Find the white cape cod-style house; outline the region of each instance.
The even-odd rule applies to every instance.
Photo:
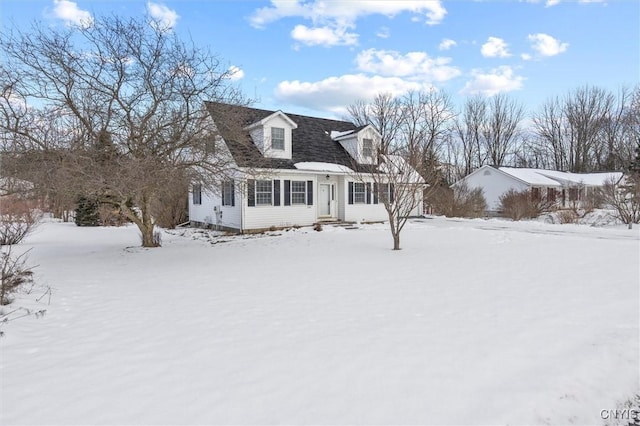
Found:
[[[518,191],[528,190],[539,197],[544,197],[548,202],[553,202],[560,208],[578,205],[597,189],[602,187],[608,182],[618,183],[624,175],[620,172],[586,173],[574,173],[540,169],[526,168],[501,167],[486,165],[476,170],[457,182],[453,186],[465,183],[469,189],[481,188],[487,204],[487,213],[497,213],[500,209],[500,198],[503,194],[512,189]]]
[[[274,227],[309,226],[321,221],[336,221],[359,222],[388,220],[388,216],[379,195],[382,191],[393,200],[394,185],[374,182],[371,172],[379,167],[376,154],[381,140],[380,134],[371,126],[357,126],[352,123],[212,102],[206,104],[219,135],[216,149],[222,148],[232,159],[235,176],[213,190],[207,189],[207,184],[193,183],[189,196],[189,218],[192,226],[211,226],[221,229],[241,232],[265,230]],[[410,215],[422,215],[421,200]]]

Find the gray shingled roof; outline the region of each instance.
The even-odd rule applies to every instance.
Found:
[[[241,167],[262,168],[295,169],[294,164],[300,162],[322,162],[340,164],[364,172],[367,166],[356,166],[353,159],[341,145],[330,137],[331,131],[343,132],[349,130],[360,131],[364,126],[357,126],[350,122],[311,117],[283,112],[298,125],[297,129],[292,130],[292,160],[264,158],[259,150],[252,142],[248,132],[242,128],[261,120],[276,112],[272,111],[208,101],[206,105],[221,135],[225,141],[236,163]]]

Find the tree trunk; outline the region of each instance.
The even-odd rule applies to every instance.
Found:
[[[142,247],[158,247],[160,243],[154,240],[154,223],[148,224],[143,223],[142,226],[138,226],[142,235]]]
[[[147,196],[144,196],[140,206],[140,215],[135,211],[126,205],[126,200],[123,200],[120,204],[120,208],[127,218],[133,221],[141,232],[142,240],[142,247],[149,247],[151,248],[160,246],[160,241],[156,241],[154,238],[154,232],[155,224],[151,216],[150,209],[150,203]]]
[[[400,250],[400,237],[399,232],[397,233],[393,233],[393,235],[394,245],[393,250]]]

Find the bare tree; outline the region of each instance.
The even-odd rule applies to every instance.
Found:
[[[65,187],[77,194],[97,194],[102,202],[114,205],[140,229],[143,247],[155,246],[152,207],[178,169],[211,185],[222,179],[232,166],[228,158],[210,155],[209,144],[216,143],[214,125],[203,105],[206,100],[239,101],[237,90],[227,84],[229,75],[213,54],[182,42],[175,34],[153,23],[112,17],[99,18],[90,26],[56,29],[35,24],[29,32],[14,29],[0,33],[0,50],[5,60],[0,67],[0,79],[3,92],[0,101],[0,130],[12,156],[32,162],[31,170],[41,167],[60,168]]]
[[[486,127],[482,130],[487,160],[494,165],[504,165],[508,154],[513,154],[516,148],[515,144],[520,132],[519,125],[524,116],[524,109],[521,104],[503,94],[498,94],[487,100],[488,108],[487,106]]]
[[[453,116],[449,97],[445,93],[434,91],[428,92],[410,92],[398,98],[376,97],[374,110],[378,111],[377,117],[383,116],[387,118],[386,125],[382,130],[382,143],[377,157],[380,162],[362,171],[361,165],[354,164],[354,169],[361,171],[356,174],[356,178],[362,185],[372,185],[374,202],[383,204],[389,219],[390,229],[394,243],[394,250],[400,250],[400,234],[410,216],[419,208],[424,196],[425,183],[429,183],[433,189],[442,178],[439,163],[439,150],[448,138]],[[361,102],[348,108],[357,124],[370,124],[380,132],[379,121],[370,122],[360,121],[373,118],[360,113],[367,110],[366,104]],[[384,102],[379,101],[384,98]]]
[[[372,125],[380,134],[382,138],[381,145],[381,152],[387,153],[389,146],[396,137],[400,128],[403,111],[401,106],[399,100],[389,93],[382,93],[375,96],[371,103],[361,100],[347,107],[349,118],[352,122],[359,126]]]
[[[480,166],[484,165],[486,156],[483,150],[483,145],[482,141],[483,131],[487,126],[486,124],[487,118],[486,103],[481,96],[478,96],[467,99],[464,105],[462,114],[457,119],[455,125],[455,133],[458,141],[461,145],[462,149],[462,163],[463,175],[467,175]]]
[[[618,102],[612,93],[601,88],[585,86],[569,92],[564,98],[556,97],[545,102],[540,111],[533,118],[534,128],[541,151],[545,151],[551,157],[553,168],[575,172],[585,172],[612,167],[621,167],[620,163],[612,162],[615,152],[619,149],[616,145],[624,129],[623,123],[628,95],[626,91],[621,92]]]

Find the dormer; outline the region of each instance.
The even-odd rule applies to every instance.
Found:
[[[296,129],[297,125],[294,121],[281,111],[277,111],[272,114],[244,128],[249,132],[254,143],[265,157],[271,158],[292,159],[292,130]]]
[[[370,125],[343,132],[331,131],[331,139],[338,141],[354,160],[360,164],[377,164],[377,153],[379,152],[381,141],[381,135]]]

